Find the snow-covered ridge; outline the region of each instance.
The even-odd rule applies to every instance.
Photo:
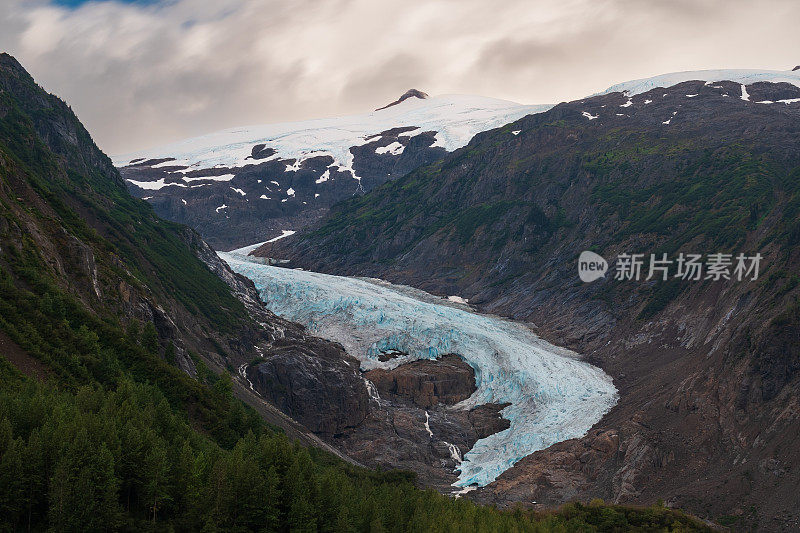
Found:
[[[302,159],[327,154],[333,157],[335,166],[343,170],[352,170],[351,147],[365,144],[371,136],[393,128],[414,126],[419,129],[402,134],[408,136],[427,131],[436,131],[435,145],[451,151],[466,145],[473,136],[482,131],[501,126],[529,114],[550,109],[551,105],[524,105],[504,100],[476,96],[446,95],[424,99],[410,98],[388,108],[363,114],[331,118],[228,129],[149,150],[120,155],[113,158],[115,166],[124,166],[137,159],[176,158],[174,162],[162,163],[161,165],[188,165],[190,170],[218,167],[238,167],[258,162],[248,158],[254,145],[263,144],[277,152],[269,159]]]
[[[264,161],[250,158],[254,145],[262,144],[276,151],[269,159],[297,160],[291,170],[296,170],[305,158],[328,155],[335,160],[331,167],[352,172],[353,157],[349,148],[367,143],[375,134],[394,128],[414,126],[418,129],[401,134],[411,136],[427,131],[436,131],[436,145],[452,151],[465,145],[477,133],[507,124],[527,115],[547,111],[552,105],[525,105],[505,100],[469,95],[444,95],[424,99],[410,98],[390,107],[363,114],[312,120],[232,128],[151,149],[114,156],[114,164],[119,167],[128,165],[131,161],[170,158],[175,159],[157,164],[151,167],[188,166],[177,173],[184,174],[188,171],[223,167],[235,168]],[[727,80],[746,85],[762,81],[789,83],[800,87],[800,71],[721,69],[670,73],[616,84],[598,94],[624,92],[631,96],[646,92],[656,87],[667,87],[690,80],[713,82]],[[397,155],[403,151],[396,146],[380,148],[378,154],[388,152]]]
[[[615,92],[624,92],[631,96],[644,93],[656,87],[668,87],[688,81],[699,80],[707,82],[730,81],[746,85],[761,82],[769,82],[776,83],[785,82],[800,87],[800,70],[793,71],[739,69],[719,69],[717,70],[704,70],[669,73],[647,78],[628,81],[614,85],[598,94],[605,94]]]
[[[511,423],[509,428],[479,441],[463,458],[456,486],[486,485],[523,457],[561,441],[582,436],[617,402],[617,393],[610,377],[601,370],[580,360],[576,354],[540,339],[522,324],[471,312],[461,305],[406,287],[395,286],[382,281],[350,278],[264,265],[244,256],[244,250],[219,254],[235,271],[252,279],[268,308],[280,316],[307,326],[312,333],[341,343],[350,354],[360,360],[362,369],[389,368],[417,359],[434,359],[449,353],[458,353],[475,371],[477,392],[455,407],[466,409],[486,403],[512,403],[502,413]],[[394,350],[409,354],[383,362],[379,361],[379,354]],[[435,435],[436,427],[426,426],[430,435]]]

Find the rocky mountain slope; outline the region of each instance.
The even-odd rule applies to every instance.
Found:
[[[226,250],[278,237],[285,231],[295,231],[320,218],[334,203],[366,191],[436,160],[467,143],[474,134],[551,106],[527,106],[497,99],[456,95],[429,97],[420,91],[410,90],[392,104],[367,114],[309,121],[230,129],[146,151],[116,157],[115,161],[132,194],[151,203],[159,216],[194,227],[214,248]]]
[[[314,354],[335,352],[340,360],[346,356],[339,346],[308,336],[302,327],[283,320],[266,311],[250,281],[236,275],[192,229],[157,218],[148,204],[132,197],[111,161],[99,150],[66,103],[42,90],[14,58],[0,55],[0,203],[0,267],[10,287],[3,295],[3,315],[0,323],[15,344],[47,358],[46,364],[63,379],[78,383],[107,379],[118,371],[119,362],[107,359],[105,342],[124,331],[147,337],[148,353],[122,363],[123,369],[135,368],[139,378],[166,382],[168,387],[195,389],[198,385],[215,383],[228,370],[259,356],[269,356],[276,350],[299,350]],[[232,381],[233,392],[261,409],[263,417],[305,443],[328,447],[310,431],[257,398],[249,397],[243,383]],[[101,354],[86,354],[80,363],[53,356],[86,328],[93,333],[101,321],[109,328],[99,333]],[[67,301],[72,312],[82,317],[61,333],[52,334],[65,310],[51,301]],[[197,397],[185,406],[197,412],[201,424],[213,424],[219,413],[205,412],[210,407]],[[19,301],[32,298],[34,303],[21,309]]]
[[[789,73],[744,73],[665,76],[666,88],[658,81],[623,84],[622,90],[567,103],[476,136],[467,146],[428,166],[334,207],[328,217],[307,232],[260,248],[255,255],[291,259],[288,265],[337,274],[375,276],[445,295],[458,293],[483,310],[533,322],[543,337],[581,352],[611,375],[621,395],[618,405],[584,438],[563,442],[522,461],[476,495],[479,500],[503,504],[549,505],[566,499],[599,497],[618,502],[652,502],[659,498],[738,528],[789,529],[798,527],[798,447],[800,374],[798,338],[800,175],[800,90],[797,75]],[[762,255],[759,277],[738,280],[730,264],[731,279],[676,278],[679,254],[701,254],[705,263],[713,253]],[[611,264],[608,275],[592,283],[582,283],[577,274],[578,255],[585,250],[597,252]],[[640,279],[614,279],[623,254],[644,254]],[[650,254],[673,261],[665,282],[658,270],[647,280]]]

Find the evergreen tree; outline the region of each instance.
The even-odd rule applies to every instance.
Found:
[[[56,467],[53,477],[50,482],[50,524],[59,531],[94,531],[104,529],[112,529],[119,523],[120,511],[117,501],[117,481],[114,475],[112,455],[104,445],[94,445],[90,442],[85,429],[80,429],[74,442],[67,446]]]

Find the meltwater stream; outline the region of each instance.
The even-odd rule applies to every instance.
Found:
[[[266,265],[253,261],[239,251],[219,254],[235,271],[253,280],[268,308],[281,317],[303,324],[314,334],[341,343],[350,354],[360,360],[362,369],[389,368],[417,359],[434,359],[449,353],[458,354],[474,369],[477,391],[455,407],[466,409],[486,403],[511,403],[501,414],[512,423],[509,428],[478,441],[464,457],[456,487],[485,486],[523,457],[563,440],[583,436],[617,401],[617,392],[610,377],[598,368],[579,360],[575,353],[542,340],[522,324],[472,312],[463,306],[448,303],[424,292],[380,281],[343,277]],[[408,354],[382,362],[377,355],[390,350]]]

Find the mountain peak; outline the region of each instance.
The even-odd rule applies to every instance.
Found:
[[[796,71],[800,70],[800,65],[796,66],[792,69],[792,71]]]
[[[0,63],[13,65],[17,67],[22,68],[18,61],[11,55],[5,52],[0,52]]]
[[[15,57],[5,52],[0,52],[0,68],[5,75],[12,75],[18,79],[23,78],[31,82],[33,81],[29,74],[21,64],[17,60]]]
[[[376,109],[376,111],[384,109],[398,104],[409,98],[415,98],[424,99],[428,98],[428,94],[413,88],[407,91],[396,100],[380,108]]]

